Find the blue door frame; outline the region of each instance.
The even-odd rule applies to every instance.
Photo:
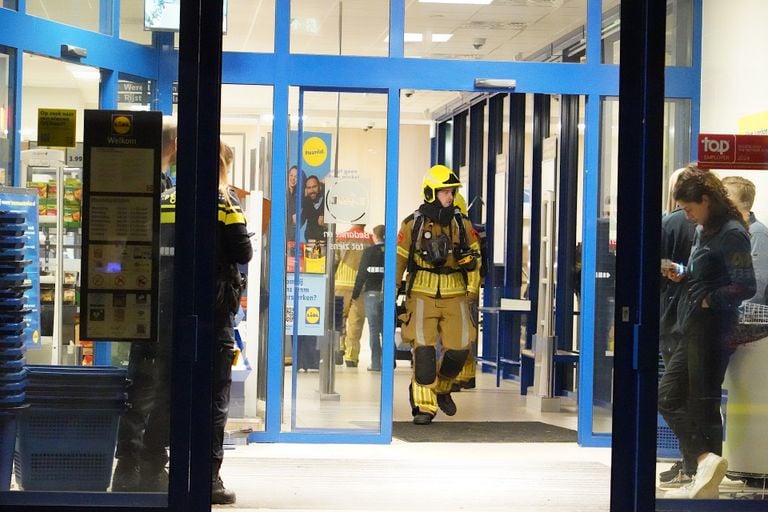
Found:
[[[278,1],[276,5],[275,52],[270,54],[224,52],[222,59],[222,83],[267,85],[273,87],[273,183],[285,183],[288,91],[291,86],[353,90],[372,89],[389,93],[386,216],[389,240],[395,239],[397,198],[397,154],[399,134],[399,94],[401,89],[452,90],[473,91],[475,77],[514,77],[517,81],[517,93],[586,95],[586,105],[585,201],[584,212],[584,276],[594,275],[596,205],[599,181],[599,98],[618,95],[618,66],[600,64],[601,0],[588,0],[586,29],[586,62],[582,64],[525,62],[455,61],[405,58],[403,44],[405,0],[390,0],[390,56],[386,58],[290,54],[290,7],[288,1]],[[107,36],[0,9],[0,44],[18,49],[17,91],[21,89],[21,54],[26,51],[58,58],[61,42],[89,48],[89,56],[81,62],[103,69],[108,79],[103,90],[103,105],[113,102],[117,72],[158,81],[157,105],[168,109],[170,102],[169,83],[177,70],[175,56],[161,40],[152,48],[120,40],[117,36]],[[388,442],[390,437],[382,430],[377,440],[368,435],[331,434],[327,440],[322,436],[280,432],[279,407],[282,386],[278,379],[267,377],[268,408],[265,433],[257,435],[260,440],[294,442]],[[700,64],[700,1],[696,1],[693,67],[666,67],[666,96],[691,98],[694,106],[692,129],[697,132]],[[610,444],[610,435],[592,432],[592,407],[581,407],[579,413],[579,443],[589,446],[606,446]],[[584,278],[582,285],[583,306],[581,340],[592,340],[594,316],[594,283]],[[580,361],[580,403],[591,404],[591,374],[593,369],[589,343],[584,343]],[[283,277],[279,271],[270,273],[270,295],[278,304],[284,300]],[[272,259],[285,241],[284,225],[274,221],[272,228]],[[279,333],[283,312],[273,309],[269,314],[270,332]],[[268,375],[282,375],[282,360],[274,354],[268,362]],[[391,418],[391,399],[382,402],[382,419]],[[272,204],[276,211],[285,209],[284,198],[275,193]],[[385,375],[383,389],[391,394],[392,380]],[[113,33],[117,34],[119,17],[115,13],[112,20]],[[389,251],[389,268],[394,269],[394,252]],[[20,121],[20,108],[16,109],[16,126]],[[384,314],[392,315],[393,311],[388,307]],[[117,62],[113,55],[123,56]]]
[[[289,1],[277,0],[276,10],[275,51],[271,54],[223,53],[222,83],[270,85],[274,88],[274,127],[273,131],[274,183],[285,183],[287,165],[288,88],[294,86],[387,90],[388,96],[386,211],[387,238],[393,241],[397,224],[397,162],[399,131],[400,89],[474,90],[474,77],[516,77],[517,92],[586,95],[586,139],[584,193],[584,276],[594,275],[599,168],[600,98],[619,94],[619,66],[600,64],[601,0],[588,0],[586,31],[586,64],[514,62],[463,62],[404,58],[403,44],[405,0],[390,0],[390,58],[293,55],[289,53],[290,19]],[[0,8],[0,44],[17,50],[13,89],[21,91],[23,51],[59,59],[62,42],[88,48],[89,56],[80,62],[103,69],[106,77],[102,105],[109,106],[115,93],[116,72],[159,80],[157,63],[163,57],[159,49],[119,40],[117,29],[119,10],[115,3],[112,19],[104,18],[101,24],[113,26],[112,35],[98,34]],[[695,140],[699,124],[699,100],[701,61],[701,0],[694,1],[693,66],[665,68],[664,93],[667,97],[690,98],[693,106],[691,140]],[[620,426],[626,426],[629,438],[615,429],[614,448],[632,456],[633,474],[647,472],[648,460],[635,457],[639,450],[650,450],[650,436],[632,437],[655,419],[655,407],[647,400],[654,395],[650,378],[633,388],[642,399],[641,415],[626,415]],[[282,387],[278,379],[268,377],[267,392],[270,400],[279,404],[269,406],[263,441],[300,442],[389,442],[392,424],[384,423],[378,436],[354,436],[333,433],[310,436],[280,432],[279,402],[282,398]],[[580,365],[579,443],[588,446],[610,446],[611,435],[592,433],[592,390],[590,381],[594,351],[589,343],[583,343]],[[582,341],[593,338],[595,288],[593,279],[583,279]],[[635,353],[630,349],[639,345],[628,342],[629,351],[617,357],[617,372],[647,371],[652,347]],[[647,477],[614,487],[615,510],[641,510],[636,500],[630,508],[618,509],[621,499],[632,499],[648,485]],[[206,25],[198,15],[217,3],[196,1],[185,3],[182,23]],[[211,60],[196,64],[199,75],[179,79],[193,87],[218,71]],[[273,225],[271,259],[278,262],[283,255],[277,248],[285,246],[285,226],[277,222]],[[270,273],[270,296],[278,303],[284,303],[283,273]],[[636,340],[653,327],[640,323],[617,336],[617,347],[624,340]],[[273,341],[282,332],[282,310],[272,307],[268,315]],[[623,140],[651,140],[639,125],[630,124],[622,130]],[[382,397],[389,392],[389,400],[382,402],[382,420],[391,416],[391,375],[384,378]],[[643,229],[620,220],[623,238],[640,238]],[[384,255],[390,277],[395,265],[394,245],[388,245]],[[268,371],[270,376],[282,375],[282,361],[270,356]],[[203,140],[215,141],[215,124],[204,128],[199,148],[204,148]],[[274,193],[273,204],[276,211],[285,211],[284,195]],[[20,126],[21,94],[16,95],[14,127]],[[697,506],[701,510],[724,510],[734,503]],[[20,164],[17,148],[15,158],[15,181],[18,185]],[[393,338],[393,322],[385,322],[385,337]],[[638,20],[622,12],[627,28]],[[389,278],[384,291],[394,297],[394,286]],[[201,113],[190,105],[189,115],[198,121]],[[200,34],[189,35],[190,44],[201,43]],[[393,318],[393,305],[385,306],[385,318]],[[637,303],[638,315],[649,308],[649,303]],[[205,251],[204,242],[198,241],[189,248]],[[190,160],[199,149],[182,149]],[[663,504],[663,509],[681,509],[682,504]],[[213,150],[200,149],[207,160],[213,158]],[[754,504],[739,502],[739,509],[749,510]],[[173,69],[173,59],[167,59],[165,69]],[[649,71],[643,67],[639,77],[648,78]],[[652,1],[632,2],[646,8]],[[625,45],[625,61],[632,50]],[[653,194],[642,196],[640,206]],[[18,0],[23,13],[26,1]],[[654,251],[651,243],[645,256]],[[193,65],[186,61],[180,68]],[[196,433],[203,439],[206,432]],[[189,14],[197,7],[197,15]]]
[[[296,428],[297,371],[296,366],[292,365],[291,432],[282,432],[281,412],[284,405],[282,387],[279,395],[267,395],[266,426],[264,432],[249,433],[248,440],[254,442],[335,443],[387,443],[391,441],[393,387],[394,361],[394,345],[383,347],[381,381],[390,385],[381,385],[381,396],[380,428],[379,432],[313,428]],[[397,183],[396,178],[397,149],[390,149],[391,137],[388,131],[385,189],[385,198],[394,197],[395,205],[385,209],[386,227],[385,239],[396,240],[395,221],[390,225],[389,215],[394,212],[396,218]],[[299,88],[298,119],[298,148],[303,147],[304,93],[309,92],[360,93],[389,94],[387,89],[321,87],[303,86]],[[283,344],[271,340],[268,358],[268,383],[282,384],[284,367]],[[383,343],[394,339],[394,302],[384,301],[384,312],[384,320]],[[389,265],[390,257],[394,266],[395,243],[387,243],[385,247],[385,265]],[[399,109],[399,95],[390,95],[388,97],[388,124],[392,119],[393,96]],[[298,322],[293,324],[292,342],[293,354],[297,354]],[[391,279],[385,282],[384,293],[396,293]],[[285,216],[276,216],[280,219],[273,218],[273,229],[278,222],[285,231]],[[298,250],[295,256],[298,260],[294,266],[294,280],[299,281]],[[271,274],[278,273],[284,276],[284,270],[280,267],[273,267]],[[284,324],[281,317],[276,331],[282,335]],[[296,293],[293,305],[294,311],[298,311],[298,296]],[[281,379],[271,378],[272,371],[278,371]],[[302,175],[301,158],[297,158],[299,165],[299,181]],[[298,224],[297,231],[288,235],[298,238]],[[297,216],[299,216],[301,205],[297,203]],[[273,327],[270,316],[270,333]],[[272,194],[274,198],[284,194]],[[269,261],[283,261],[279,259]]]

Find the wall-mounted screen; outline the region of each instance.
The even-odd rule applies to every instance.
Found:
[[[180,22],[180,8],[181,0],[144,0],[144,24],[145,30],[162,31],[178,31]],[[223,1],[223,33],[227,33],[227,0]]]

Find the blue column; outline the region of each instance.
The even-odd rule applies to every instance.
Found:
[[[101,34],[110,35],[115,37],[119,37],[119,2],[112,0],[99,0],[99,31]]]
[[[390,0],[389,51],[390,58],[398,58],[404,56],[404,43],[403,39],[404,29],[404,0]]]
[[[93,342],[94,360],[94,365],[99,366],[104,366],[111,365],[111,352],[112,342]]]
[[[290,15],[289,2],[276,2],[275,47],[276,63],[273,102],[273,131],[272,150],[273,154],[271,207],[272,214],[269,262],[281,262],[285,261],[286,235],[286,200],[284,190],[286,182],[288,160],[287,156],[288,134],[290,128],[288,116],[289,100],[289,88],[287,82],[286,56],[289,52],[290,32]],[[279,263],[270,266],[269,283],[270,303],[278,307],[269,307],[268,314],[269,352],[268,350],[265,425],[265,440],[276,440],[281,430],[282,398],[284,364],[283,341],[285,329],[284,320],[285,288],[285,265]]]
[[[102,68],[100,71],[101,75],[101,79],[99,95],[99,103],[100,109],[117,109],[118,85],[118,72],[111,70]]]
[[[593,409],[594,383],[593,376],[595,352],[595,326],[596,314],[595,310],[596,290],[595,281],[597,250],[597,226],[600,178],[600,117],[601,97],[596,94],[589,94],[586,100],[585,125],[585,160],[583,190],[582,259],[580,340],[581,340],[579,381],[578,440],[579,445],[594,446],[598,444],[610,446],[610,437],[603,435],[601,444],[593,434]]]
[[[178,54],[174,49],[174,34],[171,32],[153,32],[153,45],[157,51],[158,67],[158,77],[153,91],[154,101],[153,109],[161,111],[166,115],[171,115],[173,111],[173,88],[178,76]]]

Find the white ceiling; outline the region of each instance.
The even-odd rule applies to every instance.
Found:
[[[418,0],[405,0],[405,31],[421,38],[422,42],[404,42],[406,57],[521,61],[584,24],[586,16],[586,0],[494,0],[490,5],[472,5],[423,3]],[[385,0],[292,0],[291,48],[296,53],[337,54],[352,55],[386,56],[388,47],[388,18],[389,2]],[[228,0],[228,25],[223,44],[226,51],[273,52],[275,0]],[[98,74],[77,73],[79,66],[41,57],[26,57],[24,64],[24,86],[66,88],[85,97],[88,104],[96,101]],[[271,88],[251,86],[225,86],[222,93],[222,115],[233,123],[253,123],[272,112]],[[94,30],[98,20],[98,0],[26,0],[28,13]],[[401,105],[403,122],[428,123],[438,110],[467,94],[456,92],[416,91],[403,96]],[[382,95],[346,95],[342,97],[342,116],[344,124],[384,126],[386,118],[386,101]],[[152,37],[143,27],[143,0],[121,0],[121,37],[147,45]],[[307,102],[307,116],[335,122],[336,95],[326,94]],[[433,42],[434,37],[450,38],[445,42]]]

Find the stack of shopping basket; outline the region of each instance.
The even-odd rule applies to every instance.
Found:
[[[27,227],[23,213],[0,211],[0,491],[9,489],[13,462],[13,452],[17,423],[17,413],[27,405],[25,392],[27,383],[24,354],[24,339],[25,317],[30,311],[26,307],[25,290],[29,287],[25,269],[31,262],[24,259],[24,234]]]
[[[126,369],[111,367],[48,366],[27,365],[28,381],[26,395],[29,406],[19,417],[15,457],[15,473],[17,485],[24,490],[79,491],[106,491],[110,481],[119,419],[126,407]]]

